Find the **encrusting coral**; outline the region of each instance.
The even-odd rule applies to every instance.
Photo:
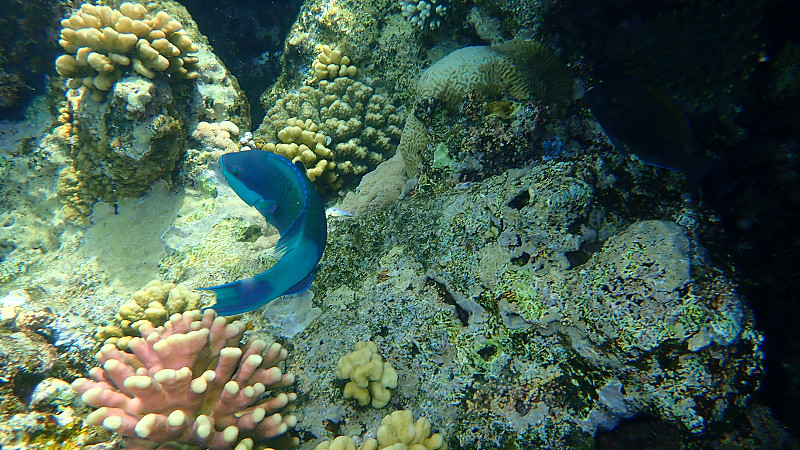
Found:
[[[100,425],[125,437],[129,448],[147,448],[154,443],[189,444],[211,449],[250,449],[254,443],[282,436],[297,423],[295,416],[282,414],[296,399],[296,394],[268,392],[291,385],[294,381],[293,374],[284,374],[278,365],[287,358],[287,351],[277,343],[270,346],[263,340],[253,339],[241,348],[240,342],[246,326],[238,322],[230,323],[210,310],[202,314],[197,310],[173,315],[163,327],[156,328],[146,325],[140,327],[141,338],[132,339],[129,345],[131,353],[123,352],[112,345],[105,345],[96,355],[102,366],[91,369],[88,378],[77,379],[72,385],[86,404],[97,409],[88,415],[85,421],[88,425]]]
[[[377,439],[367,438],[357,450],[376,450],[380,449],[403,450],[446,450],[447,447],[442,436],[438,433],[431,434],[431,424],[429,420],[421,417],[414,423],[412,410],[398,410],[387,415],[382,419],[381,424],[377,431]],[[356,450],[354,439],[346,436],[340,436],[331,441],[324,441],[315,447],[315,450]]]
[[[397,373],[389,362],[385,362],[378,352],[376,343],[370,341],[361,341],[356,344],[354,351],[340,358],[335,374],[338,379],[349,380],[344,388],[344,397],[348,399],[355,398],[361,407],[370,404],[375,408],[381,408],[387,405],[391,397],[391,389],[396,389],[398,382]]]
[[[171,18],[168,13],[161,11],[152,16],[143,5],[124,1],[117,10],[107,6],[96,6],[84,2],[78,11],[62,21],[59,44],[68,53],[57,58],[55,64],[58,74],[73,80],[69,86],[75,88],[84,85],[101,92],[108,91],[128,67],[144,77],[151,78],[162,72],[181,79],[197,79],[198,73],[190,67],[199,60],[187,54],[199,51],[197,47],[186,34],[180,22]]]

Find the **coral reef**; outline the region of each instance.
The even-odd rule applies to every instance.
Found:
[[[232,121],[237,127],[250,128],[249,107],[237,83],[213,53],[185,10],[174,2],[164,1],[158,4],[163,10],[153,18],[133,19],[107,6],[89,6],[65,20],[70,24],[116,19],[124,28],[130,23],[142,32],[149,26],[161,26],[164,30],[150,29],[147,35],[152,41],[139,37],[135,46],[151,56],[153,61],[168,60],[170,65],[192,64],[187,76],[193,78],[193,83],[173,83],[186,68],[166,69],[169,76],[148,78],[149,69],[144,62],[139,71],[117,69],[99,74],[90,66],[83,68],[94,74],[79,73],[68,86],[65,103],[60,106],[59,127],[53,132],[69,150],[73,163],[59,173],[58,193],[65,206],[63,214],[69,221],[84,223],[93,204],[99,200],[115,202],[121,198],[138,196],[145,192],[153,181],[165,178],[174,171],[186,148],[187,133],[197,129],[199,121],[215,122]],[[67,28],[64,32],[67,39],[89,39],[105,49],[104,39],[111,39],[116,32],[110,27],[103,27],[103,32],[91,27],[77,31]],[[104,59],[131,59],[131,64],[144,58],[136,48],[127,56],[105,50],[94,52],[92,59],[102,71],[108,68]],[[186,44],[195,52],[192,57],[162,55],[158,49],[173,53]],[[128,14],[137,17],[143,14],[142,5],[125,3]],[[104,95],[100,95],[94,82],[99,78],[106,81]],[[77,80],[91,78],[91,86]],[[119,35],[137,36],[135,31]],[[169,34],[174,43],[160,34]],[[66,55],[64,61],[71,61],[72,56]],[[80,47],[83,54],[90,47]]]
[[[263,123],[255,134],[256,146],[266,149],[278,148],[281,144],[296,145],[299,158],[306,150],[299,150],[301,144],[309,148],[308,158],[300,157],[321,183],[315,184],[321,189],[338,190],[345,186],[355,186],[362,176],[393,155],[401,133],[399,126],[403,120],[397,109],[384,97],[365,84],[346,77],[339,77],[332,81],[322,80],[317,87],[303,86],[296,91],[288,93],[269,109]],[[329,154],[322,149],[329,149],[333,154],[328,158],[322,159],[318,153]],[[300,124],[309,129],[295,129]],[[319,142],[324,135],[326,142]]]
[[[460,115],[452,115],[437,103],[419,102],[414,113],[408,116],[398,148],[403,157],[409,176],[424,176],[423,182],[443,182],[449,184],[466,181],[475,181],[500,173],[510,168],[522,166],[549,156],[548,147],[556,146],[565,147],[569,139],[566,124],[541,103],[533,100],[524,101],[509,99],[489,101],[475,92],[469,92],[464,98],[459,109]],[[568,147],[574,147],[576,143],[570,142]]]
[[[570,446],[643,411],[693,434],[717,426],[743,406],[757,387],[761,369],[760,336],[729,281],[703,257],[703,251],[675,220],[690,227],[695,213],[666,187],[646,184],[651,201],[611,197],[630,162],[614,154],[592,153],[552,159],[429,195],[418,194],[392,206],[390,215],[382,211],[355,219],[331,220],[330,232],[340,238],[330,242],[317,273],[315,293],[325,305],[321,317],[296,339],[291,366],[311,374],[300,379],[299,390],[310,395],[303,403],[304,420],[298,427],[319,437],[332,439],[330,430],[316,423],[327,418],[344,434],[361,434],[376,414],[353,405],[333,410],[339,392],[326,386],[324,367],[335,363],[350,338],[366,336],[391,357],[393,367],[404,376],[390,402],[413,409],[441,426],[449,444],[472,448],[517,448]],[[652,209],[620,212],[616,209],[632,202]],[[635,215],[666,218],[656,222],[630,222]],[[653,266],[652,254],[668,259]],[[334,337],[325,330],[348,330]],[[382,229],[380,236],[368,231]]]
[[[195,79],[200,74],[192,67],[199,59],[187,54],[199,51],[199,47],[188,37],[181,23],[162,10],[151,16],[144,6],[136,3],[124,2],[116,9],[106,6],[95,6],[89,3],[83,3],[78,11],[62,21],[59,44],[68,53],[57,58],[55,64],[57,72],[62,76],[73,79],[69,86],[76,89],[82,85],[93,88],[95,94],[109,91],[128,69],[150,79],[162,72],[175,79]]]
[[[237,322],[230,324],[210,310],[202,314],[196,310],[174,315],[164,327],[140,326],[141,338],[134,338],[129,345],[132,353],[122,352],[112,345],[105,345],[96,356],[102,365],[89,371],[92,379],[80,378],[71,384],[85,403],[97,409],[85,419],[88,425],[101,425],[126,437],[129,445],[176,442],[215,449],[236,448],[252,448],[253,443],[282,436],[297,422],[294,416],[281,414],[297,397],[292,393],[275,393],[277,389],[291,385],[294,375],[283,373],[278,366],[287,356],[287,351],[277,343],[270,346],[260,339],[252,339],[243,347],[239,347],[245,326]]]
[[[198,49],[195,82],[170,84],[162,76],[122,75],[99,101],[91,99],[98,74],[86,72],[94,87],[82,86],[64,112],[61,148],[53,138],[25,137],[0,155],[4,211],[0,215],[0,279],[3,288],[25,287],[0,298],[48,305],[51,309],[10,307],[0,311],[0,352],[29,376],[2,372],[10,381],[0,423],[0,446],[38,448],[138,445],[217,446],[199,442],[199,433],[227,449],[246,436],[246,422],[272,414],[254,405],[236,404],[237,412],[221,414],[226,396],[255,397],[289,381],[268,359],[297,375],[297,397],[278,393],[276,409],[298,407],[303,419],[295,425],[309,448],[322,439],[333,439],[327,448],[444,448],[444,440],[454,448],[553,448],[601,446],[599,433],[644,415],[682,441],[697,441],[735,423],[749,423],[757,435],[772,425],[768,414],[746,405],[760,384],[762,338],[735,286],[701,245],[700,230],[716,219],[688,201],[682,177],[613,153],[580,112],[561,118],[572,79],[554,65],[553,53],[537,53],[533,42],[508,41],[514,37],[538,35],[535,10],[550,2],[494,0],[477,4],[466,25],[450,26],[465,17],[464,2],[451,2],[440,25],[431,0],[400,9],[396,0],[365,2],[308,0],[281,54],[285,75],[264,97],[273,114],[251,140],[247,110],[235,82],[173,2],[148,3],[180,21]],[[186,313],[162,325],[168,314],[196,307],[200,296],[182,286],[201,286],[260,273],[272,263],[276,235],[253,210],[233,195],[211,160],[242,145],[272,149],[305,163],[323,190],[358,186],[330,211],[331,238],[311,292],[300,300],[287,299],[276,315],[251,314],[251,335],[279,331],[292,342],[292,353],[255,343],[241,346],[242,326]],[[75,382],[84,399],[97,408],[87,421],[107,427],[83,427],[67,383],[88,373],[79,364],[63,368],[63,348],[83,352],[97,324],[111,324],[121,298],[126,299],[118,318],[123,326],[100,331],[123,339],[103,347],[94,381]],[[85,217],[98,197],[114,203],[95,205],[89,229],[63,225],[54,213],[54,173],[60,171],[59,193],[73,203],[71,215]],[[478,39],[491,44],[456,68],[445,55]],[[147,360],[140,354],[176,351],[204,348],[162,369],[166,356]],[[236,373],[265,370],[276,382],[242,386]],[[417,73],[444,56],[424,79],[433,87],[421,98],[413,88]],[[238,334],[217,347],[218,362],[207,348],[216,329]],[[368,386],[379,370],[402,375],[402,382]],[[184,391],[153,408],[155,385],[172,394],[182,384]],[[142,193],[153,180],[171,180],[139,201],[118,198]],[[206,382],[204,409],[182,407]],[[403,133],[405,164],[395,150],[405,113],[414,106]],[[295,421],[282,410],[269,434],[282,431]],[[414,420],[411,409],[440,427],[442,435],[432,435],[429,421]],[[116,277],[127,272],[142,278],[122,287]],[[352,344],[369,339],[357,352],[364,366],[353,364]],[[352,61],[358,61],[357,79],[331,75],[351,72]],[[157,282],[129,295],[155,276],[181,285]],[[745,445],[748,431],[736,430],[735,443]],[[490,61],[512,65],[512,72],[497,71]],[[224,365],[229,371],[209,382],[210,374]],[[357,401],[342,401],[344,384]],[[132,246],[148,251],[137,262]],[[155,200],[159,210],[136,209]],[[256,351],[267,354],[257,370]],[[376,348],[392,363],[389,372]],[[78,315],[79,328],[64,319]],[[521,92],[510,83],[525,81]]]
[[[365,438],[357,450],[399,449],[422,450],[446,450],[447,447],[442,436],[438,433],[431,433],[431,423],[425,418],[421,417],[414,422],[412,410],[397,410],[385,416],[382,420],[377,432],[377,438]],[[354,438],[345,436],[340,436],[330,441],[324,441],[315,447],[315,450],[356,450]]]
[[[76,395],[66,380],[74,379],[88,370],[91,351],[93,345],[86,322],[50,306],[41,307],[39,294],[18,288],[0,297],[0,357],[4,362],[0,367],[0,377],[4,381],[0,386],[0,447],[12,449],[50,449],[56,441],[62,448],[82,448],[97,437],[96,433],[80,429],[77,411],[80,406]]]
[[[479,177],[488,176],[541,155],[541,120],[552,111],[560,117],[569,103],[572,89],[572,78],[550,49],[538,42],[526,40],[513,40],[493,46],[473,46],[454,51],[431,66],[421,75],[417,85],[417,101],[413,112],[407,117],[398,148],[404,159],[408,175],[413,178],[422,172],[429,176],[434,169],[445,169],[459,182],[463,173],[477,173]],[[443,104],[447,111],[439,111],[439,103]],[[467,121],[455,116],[458,111]]]
[[[123,197],[140,195],[156,180],[173,171],[186,146],[185,119],[176,111],[173,91],[163,79],[150,80],[137,76],[126,76],[114,83],[106,100],[98,102],[90,96],[87,89],[69,90],[67,120],[63,127],[68,139],[73,165],[62,171],[58,180],[58,191],[68,210],[66,216],[77,221],[88,216],[91,206],[98,200],[113,201]]]
[[[376,343],[370,341],[359,341],[356,345],[354,351],[342,357],[337,364],[336,377],[342,380],[349,380],[344,387],[344,399],[354,398],[362,406],[370,405],[374,408],[381,408],[387,405],[391,397],[391,390],[396,388],[398,383],[397,373],[389,362],[384,360],[378,352]]]

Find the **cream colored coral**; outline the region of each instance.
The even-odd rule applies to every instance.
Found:
[[[333,48],[329,45],[321,45],[321,51],[311,65],[315,73],[316,80],[330,79],[334,79],[338,77],[345,77],[354,78],[358,72],[357,68],[352,64],[349,57],[342,54],[341,50],[337,48]]]
[[[352,437],[340,436],[331,441],[322,441],[314,450],[389,450],[446,450],[446,445],[443,438],[439,433],[431,434],[431,423],[425,418],[420,418],[414,423],[412,410],[398,410],[387,415],[383,418],[377,433],[377,440],[372,438],[365,439],[362,445],[357,448]]]
[[[81,84],[100,91],[108,91],[124,72],[132,70],[148,78],[153,78],[158,72],[166,72],[178,78],[195,79],[199,74],[190,67],[199,60],[187,54],[198,51],[198,46],[192,42],[179,22],[163,11],[151,16],[143,5],[124,1],[118,10],[107,6],[95,6],[89,3],[82,4],[77,12],[62,20],[59,44],[68,53],[57,58],[55,64],[57,73],[72,80],[70,86],[77,89]]]
[[[473,46],[455,50],[424,71],[417,83],[417,99],[434,98],[440,100],[451,110],[456,110],[468,92],[475,91],[483,95],[495,95],[505,89],[518,98],[529,98],[527,74],[516,66],[513,59],[487,46]]]
[[[166,283],[159,280],[153,280],[132,295],[132,298],[121,304],[116,316],[119,325],[102,328],[95,336],[106,343],[112,343],[121,348],[126,348],[130,339],[138,335],[138,328],[145,324],[155,327],[163,325],[172,314],[181,313],[185,311],[199,309],[201,297],[198,292],[192,291],[182,284]]]
[[[336,180],[336,175],[333,171],[337,164],[333,161],[333,152],[326,146],[327,138],[324,133],[319,132],[318,126],[309,119],[303,121],[296,118],[291,118],[286,121],[286,126],[278,132],[279,143],[269,143],[265,145],[265,150],[281,155],[294,162],[300,161],[305,165],[309,179],[315,181],[324,175],[324,181],[329,184],[334,184]]]
[[[354,439],[352,437],[340,436],[331,441],[327,440],[322,442],[315,447],[315,450],[378,450],[378,444],[376,440],[371,438],[366,439],[362,445],[356,447]]]
[[[240,132],[239,128],[232,122],[225,120],[218,123],[199,122],[191,137],[201,143],[204,147],[208,147],[226,152],[231,152],[240,150],[236,139]]]
[[[297,129],[287,129],[311,121],[315,140],[322,134],[326,140],[324,147],[332,152],[332,156],[322,157],[328,164],[321,175],[309,174],[317,177],[317,186],[330,188],[336,190],[346,184],[355,186],[363,174],[373,169],[380,163],[394,154],[401,132],[400,127],[404,120],[401,114],[382,96],[374,93],[372,88],[358,81],[340,77],[332,81],[322,80],[316,87],[304,86],[278,100],[268,112],[262,125],[257,133],[263,135],[265,141],[272,142],[263,148],[276,153],[281,144],[297,144],[297,149],[284,147],[284,151],[294,159],[300,154],[299,147],[303,142],[297,140]],[[312,164],[304,161],[308,170],[319,166],[320,156],[312,145],[305,145],[318,156]]]
[[[356,399],[361,407],[370,404],[375,408],[381,408],[387,405],[391,397],[391,389],[396,389],[398,382],[397,373],[389,362],[385,362],[378,352],[376,343],[370,341],[361,341],[356,344],[354,352],[340,358],[335,374],[338,379],[350,379],[344,388],[344,397]]]
[[[431,425],[429,420],[421,417],[414,423],[413,414],[411,410],[398,410],[384,417],[377,432],[377,439],[381,448],[385,448],[419,450],[428,450],[447,449],[442,437],[439,433],[431,434]]]

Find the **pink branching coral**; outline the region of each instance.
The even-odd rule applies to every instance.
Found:
[[[252,339],[241,349],[240,342],[246,326],[238,322],[227,324],[226,320],[209,310],[203,314],[193,311],[173,315],[164,326],[156,328],[143,324],[139,330],[142,337],[132,339],[129,346],[132,353],[120,351],[113,345],[104,345],[96,356],[102,366],[94,368],[89,373],[91,379],[81,378],[71,384],[85,403],[98,409],[87,415],[86,424],[101,425],[126,437],[127,448],[152,448],[157,444],[170,442],[196,445],[212,449],[250,449],[255,442],[280,436],[296,424],[296,416],[280,414],[297,398],[295,393],[264,394],[272,390],[291,385],[295,377],[291,374],[284,374],[277,365],[286,359],[287,351],[278,343],[268,347],[264,340]]]

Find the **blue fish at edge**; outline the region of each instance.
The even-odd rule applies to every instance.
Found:
[[[281,296],[298,293],[308,289],[313,279],[314,270],[324,251],[327,237],[327,226],[324,208],[319,195],[307,176],[305,167],[299,162],[295,164],[281,156],[263,150],[251,150],[221,155],[219,161],[223,175],[236,194],[249,205],[254,206],[280,234],[275,250],[278,261],[265,272],[252,277],[204,289],[214,291],[217,301],[211,308],[221,315],[234,315],[254,310]]]

